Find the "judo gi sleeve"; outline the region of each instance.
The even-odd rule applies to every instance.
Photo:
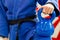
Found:
[[[42,5],[46,4],[47,0],[38,0],[38,2],[41,6]]]
[[[3,37],[8,37],[8,24],[6,18],[5,12],[1,3],[0,1],[0,36]]]

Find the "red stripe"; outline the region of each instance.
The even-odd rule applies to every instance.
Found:
[[[59,11],[60,9],[60,0],[58,0],[58,1]]]
[[[60,40],[60,31],[57,38],[52,38],[52,40]]]
[[[54,26],[55,28],[60,21],[60,16],[59,16],[57,21],[54,23]],[[60,40],[60,31],[57,38],[52,38],[52,40]]]
[[[60,15],[58,18],[53,25],[54,25],[55,28],[58,24],[60,20]]]

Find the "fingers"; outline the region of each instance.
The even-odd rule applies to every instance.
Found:
[[[52,14],[52,13],[54,9],[55,8],[52,8],[48,6],[42,6],[43,10],[43,13],[46,14]]]
[[[43,8],[43,13],[47,14],[48,12],[48,8],[45,6],[41,7]]]
[[[8,40],[8,38],[3,38],[3,40]]]
[[[6,38],[0,37],[0,40],[8,40],[8,38]]]

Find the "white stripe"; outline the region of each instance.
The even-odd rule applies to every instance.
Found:
[[[57,38],[60,31],[60,22],[59,22],[55,29],[54,34],[52,36],[53,38]]]

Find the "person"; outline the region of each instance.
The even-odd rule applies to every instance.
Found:
[[[5,14],[0,17],[4,19],[0,19],[1,22],[0,23],[2,23],[2,24],[0,24],[0,36],[1,36],[6,39],[4,39],[5,40],[7,39],[9,33],[9,38],[10,40],[16,40],[17,39],[17,40],[31,40],[32,38],[30,37],[34,35],[34,30],[36,26],[36,15],[35,14],[37,13],[35,12],[36,4],[37,2],[42,5],[41,8],[43,8],[43,11],[45,14],[51,14],[55,8],[55,6],[57,8],[57,0],[0,0],[0,10],[2,10],[0,11],[0,14]],[[27,36],[31,34],[33,34],[31,36]],[[4,12],[4,13],[1,13]],[[3,11],[1,12],[1,11]],[[3,25],[2,24],[3,24]],[[1,26],[2,25],[2,26]],[[6,34],[5,33],[6,33]]]

